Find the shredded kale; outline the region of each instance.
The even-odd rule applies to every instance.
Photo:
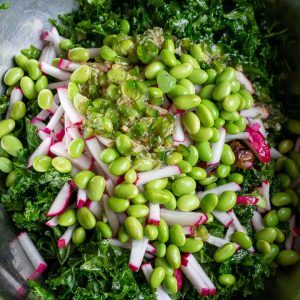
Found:
[[[0,96],[0,115],[6,112],[7,109],[9,105],[9,100],[7,96],[3,95],[4,96]]]
[[[36,47],[32,45],[27,49],[23,49],[22,48],[21,53],[24,55],[28,58],[30,59],[34,59],[38,60],[40,56],[41,50]]]
[[[0,10],[4,10],[8,9],[11,5],[11,2],[3,2],[5,3],[1,3],[0,6]]]

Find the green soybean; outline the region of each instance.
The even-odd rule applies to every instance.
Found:
[[[186,238],[186,242],[183,246],[179,247],[180,251],[183,252],[194,253],[200,251],[203,247],[203,241],[199,238]]]
[[[191,81],[191,82],[195,84],[200,85],[204,84],[207,80],[208,76],[206,72],[203,70],[199,68],[196,68],[194,67],[190,75],[187,76],[187,79]]]
[[[236,196],[235,192],[231,191],[224,191],[219,197],[218,203],[216,207],[217,210],[222,211],[227,211],[233,208],[236,203],[237,196]]]
[[[5,185],[8,189],[9,188],[15,184],[13,183],[15,183],[18,176],[16,171],[14,170],[10,172],[9,173],[6,178]]]
[[[187,63],[184,63],[173,67],[170,71],[170,75],[177,79],[178,80],[186,78],[193,72],[193,67],[191,64]],[[190,81],[190,78],[189,79]]]
[[[34,158],[33,163],[33,169],[38,172],[47,172],[49,169],[52,163],[52,158],[46,155],[42,155]]]
[[[200,67],[198,63],[191,55],[185,53],[181,55],[180,59],[181,63],[188,63],[192,65],[194,67],[192,68],[200,69]]]
[[[162,62],[158,61],[155,61],[151,63],[145,68],[145,77],[148,79],[155,79],[160,71],[161,71],[165,70],[166,66]],[[163,49],[162,51],[164,51]]]
[[[162,178],[160,179],[154,180],[149,182],[144,185],[145,190],[154,189],[159,189],[161,190],[166,188],[168,184],[168,178]]]
[[[245,109],[248,109],[252,107],[254,103],[253,97],[252,96],[249,92],[245,90],[241,90],[239,93],[245,100]]]
[[[17,157],[19,152],[19,151],[23,149],[23,145],[20,140],[16,137],[12,135],[7,135],[1,138],[1,147],[9,154],[14,157]]]
[[[221,156],[221,162],[226,165],[230,165],[234,164],[235,160],[235,155],[231,148],[228,144],[224,144]]]
[[[264,228],[260,230],[255,233],[254,238],[257,240],[264,240],[268,242],[269,243],[273,243],[275,241],[277,234],[276,230],[274,228],[270,227],[266,228]]]
[[[231,83],[231,92],[234,93],[239,91],[241,87],[241,86],[240,82],[236,80],[232,80]],[[244,104],[242,108],[239,108],[239,110],[242,110],[244,108]]]
[[[156,226],[155,225],[151,225],[149,224],[144,227],[144,232],[145,238],[146,236],[149,240],[153,241],[151,240],[156,240],[158,235],[158,230]]]
[[[295,189],[288,188],[283,191],[288,194],[290,196],[291,200],[291,204],[296,207],[298,206],[299,202],[299,198],[297,194],[294,190]]]
[[[149,282],[152,288],[158,288],[164,279],[165,277],[165,269],[162,267],[155,267],[153,271],[150,276]]]
[[[236,249],[235,245],[232,243],[228,243],[217,249],[217,250],[214,254],[214,260],[219,263],[223,262],[230,258],[235,253]]]
[[[118,232],[118,237],[119,241],[123,242],[124,243],[128,241],[130,237],[129,236],[127,232],[124,223],[120,228]]]
[[[219,119],[216,119],[214,123],[214,127],[218,129],[224,126],[225,122],[225,120],[221,118],[217,118]]]
[[[77,209],[77,218],[78,222],[84,229],[89,230],[94,228],[96,224],[96,220],[94,215],[93,214],[88,208],[84,207]]]
[[[179,163],[183,159],[183,155],[180,153],[178,152],[174,152],[170,154],[166,157],[166,164],[170,165],[174,165]]]
[[[298,253],[292,250],[283,250],[279,252],[276,259],[279,265],[286,266],[293,265],[297,263],[299,259]]]
[[[39,94],[41,90],[46,89],[48,86],[48,78],[44,75],[43,75],[36,81],[35,85],[35,89],[38,94]]]
[[[268,241],[262,240],[257,240],[256,245],[257,250],[263,254],[266,254],[270,252],[271,251],[271,247],[270,243],[266,242]]]
[[[182,161],[178,163],[178,166],[182,173],[185,174],[191,172],[192,168],[192,165],[188,162],[184,160],[182,160]]]
[[[199,160],[206,162],[209,162],[212,158],[212,150],[210,145],[208,141],[205,141],[201,142],[197,142],[195,145],[198,151],[199,155]]]
[[[221,118],[225,120],[226,121],[233,122],[238,121],[240,117],[239,113],[235,111],[233,112],[228,112],[224,110],[222,110],[220,114]]]
[[[177,293],[178,289],[178,285],[177,280],[174,276],[168,276],[166,275],[163,281],[163,286],[167,293],[172,295]]]
[[[123,183],[120,184],[116,186],[115,191],[114,191],[116,196],[123,198],[129,199],[133,198],[137,196],[139,192],[137,187],[133,184],[123,182]]]
[[[90,56],[88,51],[87,50],[87,49],[81,47],[77,47],[72,49],[68,51],[68,57],[71,61],[76,62],[85,62],[89,60]],[[100,56],[101,54],[101,47],[100,49]]]
[[[295,134],[299,135],[300,133],[300,121],[294,119],[290,119],[288,122],[287,126],[289,131],[294,134]]]
[[[201,99],[199,96],[195,95],[186,95],[182,96],[179,96],[175,98],[174,98],[173,102],[178,109],[186,110],[191,109],[196,107],[200,104],[201,100]]]
[[[188,95],[189,94],[188,90],[184,87],[180,85],[175,85],[175,87],[167,94],[169,98],[173,99],[172,100],[177,97],[180,96]]]
[[[30,59],[27,64],[26,67],[28,74],[32,80],[36,80],[43,75],[42,74],[42,73],[39,66],[39,62],[38,61],[34,59]]]
[[[51,108],[51,107],[53,103],[53,95],[51,90],[47,89],[44,89],[40,91],[38,97],[38,104],[40,107],[41,108],[46,110]]]
[[[280,208],[277,212],[277,215],[280,222],[285,222],[289,220],[292,214],[292,209],[288,207],[284,207]]]
[[[202,97],[200,98],[205,100],[208,99],[211,99],[212,97],[215,86],[214,84],[210,84],[205,86],[200,90],[199,96]],[[208,101],[210,100],[207,100]]]
[[[236,281],[236,279],[234,275],[230,274],[221,274],[220,276],[219,274],[218,280],[220,283],[221,284],[225,286],[229,286],[233,285]]]
[[[209,109],[205,105],[201,104],[199,104],[196,109],[196,113],[201,123],[202,124],[207,127],[212,127],[214,124],[214,119],[213,115]]]
[[[173,51],[166,49],[162,49],[160,53],[161,58],[163,63],[168,66],[171,67],[173,67],[177,65],[177,60],[175,56],[174,51]]]
[[[177,208],[182,211],[192,211],[198,208],[200,204],[199,198],[197,196],[191,195],[183,195],[177,199]]]
[[[273,228],[276,230],[277,234],[275,241],[277,243],[283,243],[285,239],[285,235],[284,234],[281,230],[276,227]]]
[[[141,240],[143,237],[143,227],[140,221],[136,218],[132,216],[130,216],[126,218],[124,222],[125,226],[127,232],[131,238],[137,240]]]
[[[171,226],[169,232],[170,237],[169,242],[179,247],[184,245],[186,241],[186,239],[185,235],[181,226],[177,224],[175,224]]]
[[[82,138],[78,138],[71,141],[68,147],[68,153],[71,158],[75,159],[80,157],[83,153],[84,148],[85,144],[83,139]]]
[[[289,194],[284,192],[278,192],[272,196],[271,201],[273,205],[278,207],[287,205],[291,203],[291,198]]]
[[[169,237],[169,229],[168,225],[165,220],[161,218],[160,221],[158,228],[157,226],[158,232],[158,241],[162,243],[166,243],[168,241]]]
[[[10,173],[13,169],[13,164],[11,160],[5,157],[0,157],[0,171],[4,172],[5,173]]]
[[[119,153],[123,155],[128,155],[130,153],[132,146],[133,146],[132,141],[128,136],[124,134],[119,134],[121,135],[118,135],[115,141],[116,145],[116,147]]]
[[[161,258],[165,257],[166,253],[166,245],[165,243],[161,243],[157,241],[156,240],[153,244],[154,248],[155,246],[156,251],[155,253],[156,257]]]
[[[67,51],[73,48],[74,48],[74,44],[73,44],[72,40],[68,39],[64,39],[60,41],[59,44],[59,48],[62,50]]]
[[[75,209],[69,209],[63,212],[63,213],[59,215],[57,221],[60,226],[67,227],[72,225],[76,223],[77,219]]]
[[[133,164],[133,169],[137,171],[141,171],[142,172],[152,170],[154,167],[154,163],[152,159],[142,158],[138,158],[140,159],[136,159]]]
[[[144,194],[145,198],[150,202],[154,203],[165,204],[170,201],[170,196],[168,192],[165,191],[167,190],[161,189],[152,189],[150,190],[146,190]]]
[[[37,95],[35,88],[35,85],[33,81],[30,77],[26,76],[25,76],[21,79],[20,84],[20,86],[23,93],[25,97],[29,99],[30,100],[34,99]]]
[[[106,149],[102,151],[100,155],[100,159],[104,162],[108,164],[115,160],[116,159],[120,156],[116,149],[114,148],[106,148]]]
[[[169,244],[166,251],[166,257],[167,261],[172,268],[177,269],[180,267],[181,261],[181,257],[180,252],[177,246],[173,244]]]
[[[172,76],[166,71],[164,70],[160,70],[157,74],[156,79],[158,86],[164,93],[168,93],[169,92],[175,87],[176,83],[176,79]]]
[[[299,170],[297,165],[293,160],[288,158],[288,159],[285,160],[283,164],[284,166],[284,168],[287,174],[288,175],[292,178],[294,179],[298,177],[299,175]]]
[[[118,176],[125,174],[129,169],[130,167],[130,160],[126,157],[120,157],[111,162],[109,166],[109,170],[113,175]]]
[[[240,245],[243,249],[250,249],[248,248],[252,247],[252,241],[250,237],[245,233],[243,232],[239,232],[237,231],[232,234],[231,241],[236,243]]]
[[[129,200],[127,199],[117,197],[113,196],[108,199],[108,206],[112,211],[116,213],[120,213],[124,212],[129,208],[130,204]]]
[[[139,218],[147,216],[149,212],[149,207],[143,204],[133,204],[135,205],[130,205],[130,206],[127,210],[127,214],[130,216],[135,216],[133,217]]]
[[[225,80],[216,85],[213,92],[213,98],[217,101],[222,101],[225,97],[229,96],[229,95],[231,91],[231,85],[229,81]]]
[[[168,190],[165,191],[169,194],[170,198],[169,202],[165,203],[164,205],[167,209],[171,210],[175,210],[177,206],[177,202],[175,196]]]
[[[76,174],[75,178],[74,179],[75,184],[79,187],[77,188],[86,189],[89,182],[95,175],[92,171],[87,170],[83,170]]]
[[[194,141],[199,142],[209,141],[213,136],[213,132],[212,128],[202,126],[196,134],[191,134],[190,136]]]
[[[294,145],[293,141],[290,139],[285,139],[287,140],[283,140],[279,143],[278,148],[279,152],[283,154],[285,154],[289,152],[293,149]]]
[[[8,86],[13,86],[17,84],[21,79],[24,75],[24,73],[23,69],[18,67],[15,67],[10,69],[5,73],[4,78],[4,83]]]
[[[180,80],[179,80],[177,84],[182,86],[185,87],[185,88],[188,92],[188,94],[195,94],[195,89],[194,85],[190,80],[186,79],[182,79]]]
[[[273,245],[272,243],[270,252],[266,253],[263,257],[263,261],[264,260],[266,264],[270,264],[275,259],[279,252],[280,251],[278,246],[274,244]]]
[[[84,243],[84,242],[86,239],[86,232],[84,228],[80,227],[79,227],[75,229],[72,235],[72,240],[73,244],[78,245]]]
[[[172,191],[176,196],[180,196],[192,193],[196,188],[196,184],[195,180],[192,177],[186,176],[185,177],[179,178],[175,180],[174,181],[171,186]]]
[[[217,167],[216,172],[216,176],[220,178],[226,178],[230,173],[231,169],[229,165],[225,165],[221,164]]]
[[[278,225],[279,221],[278,214],[277,216],[277,212],[276,210],[272,210],[270,211],[264,216],[263,221],[266,227],[276,227]]]
[[[208,193],[210,194],[207,194],[201,199],[200,206],[203,212],[208,213],[212,212],[216,207],[218,203],[218,198],[217,194],[213,193]]]
[[[11,118],[14,120],[19,120],[23,119],[26,113],[26,106],[24,102],[22,101],[17,101],[12,105],[11,114]]]
[[[58,172],[63,173],[67,173],[71,171],[72,167],[71,161],[66,158],[62,157],[56,157],[52,159],[52,165]]]
[[[72,74],[70,78],[70,81],[74,82],[77,84],[82,84],[86,82],[90,79],[92,72],[92,68],[86,65],[82,65],[76,69]]]
[[[182,122],[185,128],[189,134],[194,134],[198,132],[200,128],[200,122],[199,118],[195,113],[191,112],[186,112],[182,117]]]
[[[173,52],[175,51],[175,46],[173,40],[168,38],[169,39],[165,39],[163,44],[163,48]]]
[[[15,61],[17,65],[25,71],[26,71],[26,67],[29,60],[26,56],[22,54],[19,54],[15,56]]]
[[[87,185],[87,190],[86,188],[88,198],[92,201],[100,201],[101,197],[102,198],[105,188],[105,181],[104,177],[100,176],[97,175],[97,176],[92,177],[89,181]]]
[[[96,231],[101,232],[102,237],[107,238],[112,238],[112,234],[113,235],[111,227],[106,223],[101,221],[98,221],[95,226]]]
[[[137,196],[132,199],[131,198],[132,203],[137,204],[143,204],[147,202],[147,201],[142,193],[139,193]]]
[[[240,105],[240,99],[238,95],[232,94],[230,95],[228,95],[224,100],[222,104],[223,104],[223,108],[228,112],[232,112],[237,111]]]

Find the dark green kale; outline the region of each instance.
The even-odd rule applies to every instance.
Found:
[[[4,96],[0,96],[0,115],[5,113],[9,105],[9,100],[7,96],[3,95]]]
[[[28,58],[30,59],[34,59],[38,60],[40,56],[41,50],[37,48],[33,45],[32,45],[27,49],[23,49],[22,48],[21,53],[24,55]]]

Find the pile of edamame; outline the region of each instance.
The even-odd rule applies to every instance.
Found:
[[[149,204],[158,204],[169,211],[190,212],[204,212],[207,216],[207,225],[215,220],[214,211],[226,214],[237,205],[237,193],[230,190],[219,193],[211,192],[200,198],[196,192],[203,190],[207,191],[231,182],[242,186],[244,178],[235,165],[236,156],[228,142],[223,145],[219,162],[209,168],[209,163],[213,157],[212,145],[220,140],[220,128],[225,128],[227,133],[232,135],[245,132],[248,120],[239,113],[254,106],[253,96],[236,78],[236,70],[232,67],[205,63],[202,48],[196,44],[183,42],[171,36],[164,37],[161,29],[155,29],[139,36],[129,36],[130,24],[124,19],[121,34],[107,36],[99,50],[99,55],[92,61],[88,50],[73,44],[70,40],[63,39],[59,45],[64,57],[79,65],[70,76],[68,91],[70,100],[83,119],[83,125],[73,126],[80,134],[65,143],[66,156],[38,155],[33,159],[33,169],[37,172],[47,172],[51,167],[62,174],[72,172],[75,161],[83,156],[92,157],[86,147],[86,138],[100,136],[111,141],[109,146],[103,148],[98,158],[106,165],[110,175],[118,177],[118,184],[114,185],[107,202],[109,210],[117,216],[124,216],[115,237],[109,219],[104,212],[98,219],[87,206],[79,208],[70,207],[57,216],[57,225],[64,227],[79,224],[72,234],[72,244],[79,245],[92,236],[94,228],[101,238],[118,238],[121,243],[147,238],[156,249],[152,260],[155,266],[149,282],[154,289],[162,285],[169,294],[175,294],[179,288],[174,273],[180,267],[182,253],[198,253],[203,247],[210,233],[205,225],[192,224],[194,234],[187,234],[184,227],[178,224],[169,224],[162,218],[155,224],[148,224]],[[272,209],[268,212],[263,204],[260,208],[262,219],[262,228],[254,233],[234,230],[228,241],[222,246],[217,248],[212,259],[219,264],[231,258],[237,250],[236,245],[249,250],[253,245],[266,262],[285,266],[295,264],[298,260],[298,254],[289,247],[285,249],[285,242],[295,227],[285,230],[283,224],[289,222],[299,208],[300,183],[292,185],[299,178],[300,152],[293,151],[294,143],[291,139],[280,141],[278,148],[282,155],[276,162],[276,170],[280,179],[281,190],[271,196]],[[13,104],[10,116],[0,122],[0,170],[8,175],[6,181],[7,188],[12,188],[16,178],[11,158],[16,157],[23,146],[14,133],[17,122],[26,116],[26,101],[34,100],[44,112],[60,104],[55,102],[55,91],[48,88],[53,78],[43,75],[38,61],[20,54],[15,57],[16,66],[6,72],[4,80],[10,94],[13,88],[20,87],[25,98]],[[77,189],[85,190],[89,200],[101,203],[103,194],[108,193],[105,176],[96,168],[78,170],[72,177]],[[152,180],[140,188],[135,184],[140,172],[150,171],[168,165],[176,165],[182,171],[179,175]],[[220,284],[228,287],[236,282],[235,274],[221,274],[218,278]],[[287,125],[292,134],[300,135],[300,122],[291,119]],[[183,141],[175,141],[178,130],[184,134]],[[59,67],[59,58],[52,61],[53,68]],[[175,118],[180,120],[181,128],[175,126]]]

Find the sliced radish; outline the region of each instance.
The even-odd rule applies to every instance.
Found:
[[[257,204],[259,202],[259,198],[258,198],[254,196],[249,195],[245,195],[243,196],[237,196],[237,200],[236,203],[242,205],[253,205],[253,206]]]
[[[252,94],[254,94],[254,89],[251,83],[248,78],[244,75],[245,74],[239,71],[236,71],[236,80],[240,82],[245,88],[248,91]]]
[[[294,148],[294,151],[299,152],[300,152],[300,135],[296,140]]]
[[[228,213],[215,210],[212,213],[213,216],[222,224],[226,227],[228,227],[232,224],[233,220],[231,216]]]
[[[39,58],[39,62],[45,62],[43,61],[47,62],[45,59],[46,55],[48,51],[49,45],[46,45],[42,48],[41,53]]]
[[[63,70],[66,71],[73,72],[78,68],[80,67],[80,64],[75,63],[65,59],[61,58],[60,59],[57,66],[58,68]]]
[[[43,273],[46,268],[47,268],[47,264],[42,257],[32,241],[26,232],[21,232],[17,237],[20,244],[26,254],[31,262],[36,272],[41,273]]]
[[[265,198],[266,202],[266,208],[264,208],[268,211],[272,210],[271,209],[270,196],[270,182],[267,180],[263,180],[262,185],[262,189],[263,197]]]
[[[212,154],[212,158],[211,161],[208,162],[208,165],[214,165],[220,162],[220,160],[223,148],[225,143],[226,131],[223,127],[219,128],[219,141],[215,143],[211,143]]]
[[[67,126],[66,129],[66,131],[71,137],[73,139],[81,138],[81,135],[77,127],[71,126]]]
[[[67,88],[70,81],[68,80],[64,81],[62,81],[48,84],[48,89],[53,90],[58,88],[63,87]]]
[[[215,194],[219,195],[226,191],[233,191],[235,192],[241,190],[241,187],[237,184],[235,182],[231,182],[226,184],[225,184],[209,190],[207,190],[203,192],[201,191],[197,193],[197,195],[200,200],[206,195],[211,193],[215,193]]]
[[[113,196],[114,192],[115,186],[113,182],[109,177],[107,180],[106,178],[106,190],[109,196]]]
[[[181,171],[178,166],[174,165],[172,166],[166,166],[161,168],[143,172],[139,172],[137,175],[137,179],[135,183],[138,186],[144,185],[144,184],[153,180],[170,177],[175,176],[181,174]]]
[[[165,220],[168,225],[171,225],[178,224],[182,226],[187,226],[194,225],[205,224],[208,219],[207,215],[205,213],[195,212],[184,212],[176,210],[175,209],[174,211],[163,208],[161,209],[160,210],[160,216]]]
[[[67,247],[67,246],[71,240],[73,233],[75,230],[77,226],[77,224],[75,224],[73,225],[68,227],[64,234],[58,239],[57,244],[58,248],[63,248]]]
[[[134,272],[138,272],[143,260],[149,240],[148,239],[144,237],[142,240],[132,240],[132,244],[129,262],[129,266]]]
[[[46,222],[45,225],[46,225],[50,227],[54,227],[58,225],[58,215],[55,216]]]
[[[22,100],[23,96],[22,90],[18,87],[14,87],[11,93],[10,97],[9,104],[6,115],[6,119],[10,118],[12,108],[14,104],[15,103]]]
[[[27,168],[30,168],[32,165],[34,158],[41,155],[47,155],[49,152],[51,146],[53,142],[53,139],[50,137],[46,137],[38,147],[32,154],[29,158],[27,165]]]
[[[254,210],[253,213],[253,217],[252,215],[251,221],[253,228],[257,231],[258,231],[264,228],[262,216],[261,215],[258,211]]]
[[[102,202],[101,201],[97,202],[93,201],[87,201],[86,205],[94,215],[98,221],[99,220],[100,220],[102,216],[103,210],[102,206]]]
[[[89,54],[89,58],[91,59],[95,59],[93,58],[100,56],[99,48],[86,48],[86,50],[87,50]]]
[[[281,157],[282,157],[282,155],[279,151],[274,148],[272,148],[271,147],[270,152],[272,159],[278,160],[277,159]]]
[[[289,220],[289,228],[290,232],[288,237],[286,238],[285,242],[285,246],[286,250],[290,250],[292,249],[293,241],[294,236],[293,231],[296,225],[296,216],[294,215],[293,214]]]
[[[62,52],[59,46],[59,44],[64,38],[60,36],[56,27],[54,25],[51,30],[52,36],[52,41],[53,43],[58,56],[61,55],[61,51]]]
[[[160,116],[166,116],[168,114],[168,110],[165,109],[160,106],[154,105],[149,105],[150,107],[158,111]]]
[[[148,282],[150,281],[150,277],[153,271],[153,269],[151,263],[143,263],[141,267],[143,273],[145,277]],[[171,299],[167,293],[165,291],[162,286],[159,286],[156,290],[156,299],[159,300],[171,300]]]
[[[217,247],[221,247],[229,242],[225,239],[209,234],[205,241],[206,242],[213,245]]]
[[[194,230],[193,226],[184,226],[183,228],[182,226],[183,233],[186,235],[190,236],[194,236],[195,233]]]
[[[174,103],[173,103],[168,107],[168,111],[173,114],[176,115],[181,115],[185,113],[185,110],[181,110],[176,107]]]
[[[62,106],[66,114],[69,118],[72,124],[76,125],[80,125],[82,122],[82,118],[79,112],[76,110],[72,101],[69,97],[67,88],[66,88],[61,87],[57,88],[58,95]]]
[[[110,147],[114,145],[114,141],[112,139],[106,138],[98,135],[96,136],[99,142],[103,145],[107,147]]]
[[[68,182],[66,183],[65,183],[57,195],[50,208],[47,214],[48,217],[55,216],[59,214],[64,211],[68,204],[72,194],[72,188],[70,183]]]
[[[260,118],[264,119],[268,118],[269,114],[265,108],[261,106],[256,106],[246,110],[242,110],[240,113],[241,116],[248,118]]]
[[[132,245],[131,241],[127,242],[121,242],[117,239],[107,239],[113,247],[114,246],[119,247],[123,249],[126,249],[130,250],[132,246]]]
[[[149,203],[149,207],[148,222],[150,224],[159,225],[160,221],[160,205],[158,204],[153,203]]]
[[[51,42],[48,46],[48,51],[47,51],[43,60],[45,62],[49,64],[51,64],[54,58],[56,58],[57,54],[54,46]]]
[[[101,168],[104,172],[108,178],[110,178],[115,184],[117,180],[117,177],[111,174],[109,170],[108,165],[103,162],[100,158],[100,153],[101,155],[102,150],[95,136],[91,138],[85,140],[87,146],[93,157],[97,163]]]
[[[67,150],[72,140],[72,136],[69,133],[68,127],[69,129],[71,126],[71,122],[66,114],[64,114],[64,131],[65,135],[64,142]]]
[[[248,132],[239,132],[241,133],[233,134],[226,134],[225,141],[226,143],[231,141],[234,140],[249,140],[250,138],[250,136]]]
[[[27,291],[24,285],[19,282],[15,277],[16,276],[11,275],[8,271],[1,266],[0,267],[1,281],[1,288],[5,288],[10,291],[12,291],[19,297],[23,297],[26,295]]]
[[[235,232],[235,227],[232,223],[228,228],[226,232],[226,234],[224,238],[225,240],[229,242],[231,239],[232,234]]]
[[[64,110],[62,106],[59,106],[58,109],[57,109],[44,130],[46,133],[50,134],[50,133],[54,128],[60,121],[61,117],[63,116]]]
[[[252,119],[254,118],[248,118],[249,125],[252,127],[256,127],[260,133],[261,133],[264,138],[268,137],[267,136],[267,132],[265,128],[264,124],[262,120],[258,118]]]
[[[82,189],[79,188],[77,192],[77,207],[80,208],[84,206],[87,200],[87,194],[86,190]]]
[[[41,111],[35,118],[41,121],[44,121],[49,117],[50,113],[46,110],[41,110]]]
[[[69,80],[71,75],[71,73],[64,71],[60,70],[60,69],[53,66],[52,65],[45,62],[41,62],[40,64],[40,68],[42,72],[46,74],[51,76],[60,80]]]
[[[176,142],[180,143],[185,141],[185,136],[183,126],[181,121],[181,117],[179,114],[175,116],[174,128],[175,126],[173,137],[174,142]]]
[[[52,106],[48,109],[46,110],[52,115],[54,115],[56,111],[58,108],[58,106],[54,99],[53,98]],[[57,93],[54,97],[54,98],[58,98]]]
[[[232,208],[229,212],[228,210],[228,214],[232,217],[233,221],[233,225],[234,225],[237,231],[246,233],[247,235],[247,231],[246,230],[241,224],[233,210]]]
[[[46,128],[46,127],[45,123],[40,120],[36,118],[34,118],[30,120],[30,124],[33,125],[38,129],[42,130]]]
[[[120,224],[123,224],[125,220],[127,217],[126,213],[118,213],[117,216]]]
[[[113,237],[114,235],[115,237],[118,232],[119,228],[119,222],[118,218],[115,213],[110,210],[107,203],[108,199],[108,197],[107,195],[103,195],[102,201],[104,206],[104,210],[109,224],[111,227],[113,233]]]

